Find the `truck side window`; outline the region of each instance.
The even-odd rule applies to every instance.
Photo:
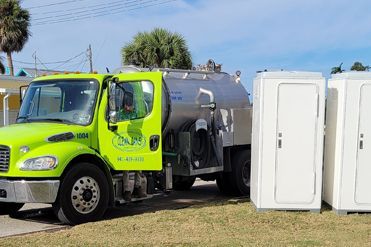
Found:
[[[150,114],[152,110],[153,102],[153,84],[148,81],[138,81],[134,82],[128,82],[120,83],[116,90],[116,101],[117,121],[126,121],[130,120],[143,118]]]

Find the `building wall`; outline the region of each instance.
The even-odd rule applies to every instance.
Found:
[[[2,75],[0,75],[0,88],[6,89],[10,89],[14,90],[18,92],[20,86],[25,86],[29,85],[29,84],[33,78],[21,77],[17,77]],[[20,98],[19,93],[15,93],[17,94],[11,94],[9,98],[8,97],[9,107],[9,122],[10,124],[15,123],[16,117],[17,117],[20,105]],[[3,126],[4,122],[3,109],[3,101],[5,94],[0,93],[0,126]]]
[[[18,95],[10,95],[8,99],[9,109],[12,110],[18,110],[20,107],[20,96]],[[3,100],[5,95],[0,94],[0,110],[3,111]]]
[[[9,124],[14,124],[16,120],[18,114],[18,110],[10,110],[9,113]],[[3,112],[4,111],[0,110],[0,127],[4,126],[4,119]]]

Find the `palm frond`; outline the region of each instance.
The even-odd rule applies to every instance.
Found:
[[[156,28],[150,32],[141,32],[135,35],[132,42],[125,45],[121,50],[122,54],[123,64],[129,64],[136,60],[136,64],[145,67],[153,66],[156,67],[162,67],[184,69],[190,69],[192,66],[191,56],[184,38],[180,34],[171,32],[165,29],[160,28]]]

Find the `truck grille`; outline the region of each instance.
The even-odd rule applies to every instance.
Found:
[[[10,149],[9,147],[0,145],[0,172],[7,172],[9,168],[10,154]]]

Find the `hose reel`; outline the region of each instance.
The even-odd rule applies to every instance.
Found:
[[[211,147],[210,142],[210,137],[209,132],[207,126],[207,122],[203,119],[198,119],[197,121],[192,124],[190,129],[191,141],[192,164],[194,168],[198,169],[203,168],[209,164],[211,152],[210,147]]]
[[[190,133],[190,162],[194,169],[200,169],[205,168],[209,164],[211,152],[210,133],[206,120],[200,119],[196,121],[191,121],[182,126],[182,131]]]

